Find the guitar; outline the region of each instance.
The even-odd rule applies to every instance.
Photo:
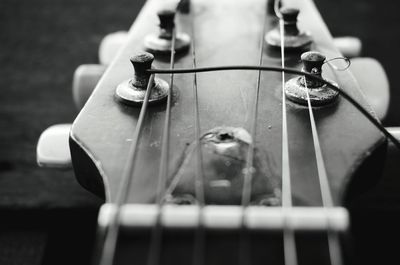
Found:
[[[341,56],[333,45],[331,36],[311,0],[284,0],[276,18],[273,11],[279,9],[264,0],[205,0],[181,1],[176,13],[164,10],[167,4],[160,0],[149,0],[131,28],[127,42],[106,72],[72,126],[70,137],[71,156],[76,176],[81,185],[106,200],[99,214],[99,248],[97,263],[102,264],[158,263],[233,264],[342,264],[347,261],[346,235],[351,229],[349,214],[351,202],[374,185],[381,170],[386,143],[385,138],[352,104],[338,94],[342,90],[368,111],[372,111],[361,94],[356,81],[349,70],[339,71],[325,62]],[[252,65],[254,69],[213,71],[208,66]],[[203,68],[204,72],[174,73],[171,69]],[[304,71],[305,77],[286,73],[282,69],[288,67]],[[261,71],[264,65],[283,71]],[[327,86],[320,78],[335,86]],[[156,69],[168,69],[164,74]]]

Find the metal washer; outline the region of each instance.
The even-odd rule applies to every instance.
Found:
[[[308,32],[301,32],[300,34],[295,36],[291,36],[285,35],[284,38],[284,45],[285,49],[308,49],[312,43],[313,41],[310,33]],[[272,47],[276,48],[280,48],[281,46],[281,35],[279,29],[275,28],[269,32],[265,35],[265,39],[266,43]]]
[[[117,86],[115,94],[117,99],[123,103],[129,105],[136,106],[140,106],[143,104],[146,91],[146,89],[143,89],[133,86],[134,79],[128,79]],[[155,104],[159,103],[163,101],[167,98],[170,88],[168,83],[162,79],[158,78],[154,78],[154,82],[149,99],[149,104]]]
[[[308,105],[307,98],[307,89],[308,89],[310,100],[310,102],[313,107],[318,106],[322,106],[327,105],[335,101],[340,93],[330,88],[328,85],[324,84],[323,86],[316,88],[306,88],[301,82],[302,77],[297,77],[291,79],[285,83],[285,93],[287,98],[292,101],[299,104],[307,106]],[[336,86],[339,86],[334,81],[326,80]]]
[[[154,53],[170,53],[171,49],[172,41],[173,40],[160,38],[158,34],[153,34],[146,36],[146,37],[144,41],[144,45],[147,51]],[[190,47],[190,40],[191,42],[190,36],[184,33],[177,33],[175,40],[175,50],[176,52],[180,52],[186,50]]]

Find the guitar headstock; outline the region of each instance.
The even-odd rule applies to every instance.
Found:
[[[133,76],[134,72],[129,59],[135,54],[145,50],[145,39],[159,32],[157,13],[163,5],[160,1],[149,1],[131,29],[128,42],[100,82],[89,101],[76,120],[71,133],[73,156],[76,151],[89,159],[93,172],[86,174],[88,164],[75,160],[74,164],[78,178],[85,186],[112,202],[127,159],[127,154],[141,107],[132,107],[119,103],[115,96],[115,91],[119,84]],[[238,65],[258,65],[260,58],[260,38],[264,38],[262,21],[266,20],[265,33],[277,28],[278,22],[276,16],[266,15],[265,1],[193,1],[189,14],[178,13],[175,18],[176,31],[188,34],[194,42],[197,66]],[[351,177],[362,162],[382,141],[381,135],[346,100],[338,99],[335,104],[315,109],[314,113],[333,197],[338,205],[342,203]],[[253,99],[257,84],[257,71],[197,73],[197,85],[201,135],[221,126],[240,128],[250,132]],[[289,151],[293,193],[299,204],[317,205],[321,202],[314,147],[307,107],[287,100],[287,108]],[[261,74],[256,137],[255,144],[267,174],[276,178],[279,184],[282,168],[282,145],[281,74],[264,72]],[[141,177],[135,178],[130,195],[130,202],[151,203],[155,198],[151,191],[155,191],[159,169],[162,131],[165,108],[165,102],[149,108],[140,141],[139,152],[134,171]],[[193,74],[175,75],[172,102],[169,176],[175,173],[194,140],[195,129],[194,116]],[[311,35],[313,40],[310,49],[318,51],[329,59],[341,56],[333,46],[330,34],[311,1],[285,1],[285,5],[299,9],[298,27]],[[350,71],[336,72],[324,65],[324,76],[338,83],[341,88],[347,91],[368,108]],[[280,66],[280,50],[269,46],[265,43],[262,65]],[[176,55],[174,68],[193,68],[193,52],[191,48]],[[288,52],[285,58],[286,66],[301,69],[300,52]],[[166,69],[170,68],[168,56],[160,56],[156,54],[153,67]],[[161,79],[169,82],[169,75],[157,75]],[[140,187],[136,192],[134,187]]]
[[[72,128],[70,144],[75,171],[80,184],[112,203],[118,202],[118,194],[127,163],[133,164],[126,198],[123,204],[155,204],[159,198],[160,176],[164,176],[165,192],[160,201],[169,204],[193,204],[242,205],[246,195],[245,204],[264,206],[287,206],[287,198],[294,207],[325,207],[324,193],[329,192],[332,206],[344,206],[347,199],[366,189],[371,182],[364,174],[362,178],[358,171],[375,173],[380,161],[373,156],[384,142],[382,135],[349,103],[330,90],[317,94],[324,89],[310,80],[275,72],[243,71],[225,71],[173,75],[173,86],[169,75],[156,75],[155,84],[165,84],[171,88],[163,97],[157,104],[149,104],[144,119],[140,120],[141,104],[132,104],[117,87],[125,89],[141,87],[145,93],[145,85],[140,84],[140,71],[135,65],[135,75],[130,60],[131,56],[147,50],[155,53],[152,67],[159,69],[171,69],[170,58],[166,43],[170,45],[170,13],[162,13],[161,28],[157,14],[164,1],[152,0],[147,2],[130,31],[128,40],[97,86],[91,97],[75,121]],[[286,22],[283,26],[291,35],[300,34],[300,40],[286,40],[285,45],[296,49],[284,49],[284,57],[279,45],[279,20],[273,15],[269,14],[265,0],[192,0],[188,12],[178,12],[174,17],[176,42],[180,48],[176,53],[173,67],[177,69],[199,67],[229,65],[256,65],[281,66],[302,69],[301,54],[307,50],[319,51],[303,58],[305,68],[312,65],[308,72],[316,70],[318,74],[336,83],[366,108],[370,109],[359,90],[357,83],[349,70],[338,72],[324,64],[325,58],[335,58],[341,56],[333,45],[330,34],[312,2],[307,0],[298,1],[286,0],[283,5],[300,10],[299,15],[293,9],[284,11]],[[198,199],[198,174],[202,175],[204,198]],[[311,111],[301,86],[310,88]],[[137,142],[134,159],[129,155],[132,142]],[[167,111],[170,103],[170,125],[164,127]],[[320,172],[325,172],[328,181],[323,186]],[[138,125],[141,131],[138,139],[133,138]],[[248,194],[242,190],[247,185],[253,187]],[[168,137],[164,139],[165,128],[169,130]],[[168,150],[162,151],[168,138]],[[293,20],[300,30],[293,29]],[[135,76],[138,85],[130,81]],[[293,83],[285,83],[293,78]]]

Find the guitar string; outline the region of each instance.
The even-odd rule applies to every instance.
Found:
[[[331,193],[325,165],[322,153],[322,149],[319,140],[317,129],[312,107],[308,88],[306,79],[307,78],[303,77],[306,90],[307,101],[310,120],[315,153],[316,157],[317,168],[318,174],[323,205],[324,209],[333,207],[333,201]],[[328,217],[328,229],[327,233],[328,239],[328,248],[330,257],[331,265],[342,265],[341,253],[338,236],[336,232],[332,230],[329,224],[330,222]]]
[[[318,175],[320,182],[321,188],[321,193],[323,197],[323,204],[325,208],[328,204],[330,208],[333,204],[329,188],[328,180],[320,146],[315,124],[315,120],[314,118],[310,100],[306,80],[305,82],[309,113],[312,130],[312,134],[314,142],[314,146],[317,162]],[[332,265],[341,265],[340,249],[338,245],[337,237],[332,236],[331,229],[328,228],[328,241],[329,247],[330,261]],[[284,28],[282,16],[280,16],[281,42],[281,47],[283,47],[284,43],[283,39],[284,37]],[[278,10],[277,0],[274,7],[276,13]],[[295,246],[288,246],[294,248],[293,255],[297,254],[296,253]],[[292,261],[296,260],[296,264],[298,259],[292,256]],[[283,69],[285,66],[283,63],[282,65]],[[281,52],[285,50],[281,48]],[[284,77],[282,81],[284,83]],[[281,74],[284,75],[284,73]],[[295,241],[295,239],[292,240]]]
[[[246,207],[250,205],[251,200],[252,186],[253,182],[253,178],[255,171],[253,163],[254,163],[255,143],[256,139],[257,125],[258,110],[260,89],[261,79],[261,71],[259,71],[257,76],[256,87],[254,95],[253,110],[253,116],[251,122],[251,141],[249,144],[247,153],[246,158],[246,162],[245,166],[243,170],[243,183],[241,203],[242,211],[241,225],[240,240],[240,255],[239,259],[241,265],[251,264],[250,247],[251,242],[250,241],[249,234],[245,226],[245,213]],[[266,12],[267,8],[267,1],[265,1],[265,6],[263,16],[263,23],[260,36],[259,62],[259,66],[262,66],[264,50],[264,37],[266,29],[267,16]]]
[[[253,164],[255,148],[255,144],[254,144],[256,137],[257,123],[258,111],[259,97],[261,78],[261,71],[258,71],[256,90],[254,96],[253,111],[253,115],[251,125],[251,136],[252,140],[249,145],[247,154],[246,158],[246,162],[244,170],[244,181],[242,193],[242,199],[241,204],[244,208],[249,205],[251,200],[252,182],[253,175],[254,171]],[[264,37],[266,26],[266,13],[263,20],[263,25],[261,33],[260,48],[260,52],[259,65],[262,66],[264,49]]]
[[[113,265],[115,255],[120,226],[121,211],[121,207],[127,200],[131,184],[134,177],[133,174],[133,167],[137,154],[137,148],[143,125],[147,111],[150,96],[154,81],[154,74],[151,74],[148,83],[143,102],[133,136],[133,141],[129,149],[127,156],[127,161],[124,168],[121,181],[117,191],[116,201],[113,205],[115,208],[115,212],[111,214],[111,218],[105,232],[104,242],[99,264],[102,265]]]
[[[171,108],[173,91],[174,81],[174,74],[170,74],[170,89],[168,90],[166,112],[163,131],[159,174],[158,178],[157,191],[157,199],[156,197],[157,208],[156,223],[152,230],[149,253],[147,261],[147,265],[158,265],[161,254],[162,238],[162,226],[161,222],[163,201],[164,199],[167,182],[168,173],[170,136],[171,118]],[[170,69],[174,69],[175,61],[175,52],[176,32],[175,27],[172,30],[172,36],[170,52]]]
[[[203,220],[203,208],[205,205],[204,178],[203,161],[202,148],[200,138],[200,122],[199,105],[198,92],[197,75],[198,74],[194,73],[193,78],[193,85],[192,85],[194,100],[195,136],[196,165],[195,188],[195,196],[199,206],[198,226],[194,233],[193,260],[193,265],[204,265],[205,249],[205,232]],[[192,40],[191,46],[192,52],[193,67],[196,68],[197,64],[196,59],[195,29],[194,18],[192,14],[190,24],[191,24]],[[190,10],[194,10],[191,7]]]
[[[284,213],[289,212],[292,207],[291,175],[290,172],[289,147],[288,142],[287,113],[286,106],[285,81],[285,72],[282,72],[282,145],[282,209]],[[285,265],[297,265],[297,254],[295,236],[293,229],[289,225],[285,218],[285,224],[283,230],[283,243],[284,259]],[[279,10],[280,0],[275,0],[274,7],[276,15],[279,19],[279,24],[281,43],[281,67],[285,69],[285,36],[284,21],[282,15]]]

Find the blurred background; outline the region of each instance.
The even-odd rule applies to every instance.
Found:
[[[77,113],[72,101],[71,90],[73,72],[80,64],[97,63],[98,47],[101,40],[106,34],[121,30],[128,30],[145,0],[0,0],[0,213],[2,225],[0,231],[0,264],[39,264],[44,260],[45,264],[68,264],[75,263],[78,258],[65,255],[60,249],[67,248],[68,244],[79,236],[79,232],[94,233],[94,229],[87,231],[90,222],[96,219],[96,207],[100,204],[99,200],[84,190],[77,184],[70,171],[45,170],[37,167],[35,159],[36,145],[40,133],[48,126],[59,123],[72,123]],[[363,56],[373,57],[379,60],[387,72],[391,88],[391,103],[388,118],[383,122],[388,126],[400,126],[400,97],[398,67],[400,56],[400,18],[398,14],[399,0],[315,0],[323,18],[334,36],[357,36],[363,41]],[[75,243],[83,248],[91,243],[83,238]],[[80,214],[86,218],[70,217],[69,211]],[[56,230],[63,238],[62,242],[55,238]],[[54,254],[43,257],[43,253],[50,249]],[[86,263],[87,259],[82,250],[82,264]],[[68,221],[69,226],[58,229]],[[61,263],[59,256],[64,256]]]

